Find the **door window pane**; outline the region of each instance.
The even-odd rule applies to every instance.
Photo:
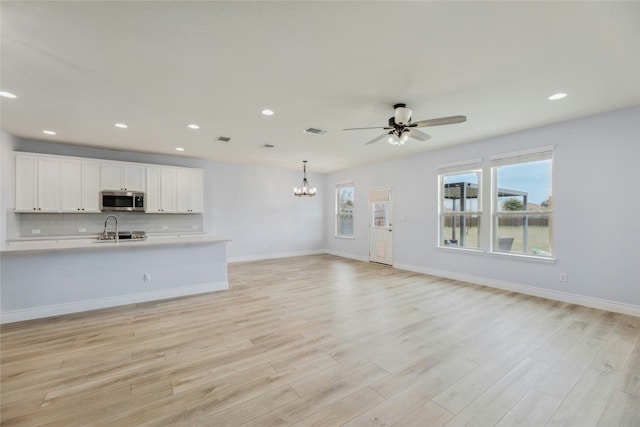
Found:
[[[386,202],[378,202],[376,203],[372,203],[373,215],[373,227],[382,227],[386,228],[389,226],[388,211],[388,206]]]

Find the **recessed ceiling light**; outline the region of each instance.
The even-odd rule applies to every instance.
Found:
[[[115,123],[114,126],[120,128],[125,129],[129,127],[126,124],[122,123]]]
[[[196,124],[190,124],[189,123],[188,128],[193,129],[195,130],[200,128],[200,126]]]
[[[14,94],[6,91],[0,91],[0,96],[13,99],[17,98],[18,97]]]
[[[263,115],[270,116],[274,115],[274,111],[273,111],[269,109],[263,109],[262,112]]]
[[[553,101],[554,100],[559,100],[564,98],[568,95],[565,93],[557,93],[548,97],[548,99]]]
[[[43,130],[42,133],[49,135],[56,135],[56,132],[49,130]]]
[[[181,147],[176,147],[175,150],[178,151],[182,152],[186,150],[185,149]]]

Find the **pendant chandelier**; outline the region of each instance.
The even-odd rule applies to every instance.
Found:
[[[294,195],[298,197],[304,196],[308,196],[312,197],[316,195],[316,187],[310,187],[306,177],[306,165],[307,161],[305,160],[303,163],[303,179],[301,184],[301,188],[295,187],[294,190]]]

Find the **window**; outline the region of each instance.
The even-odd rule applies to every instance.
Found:
[[[336,237],[353,237],[354,233],[353,211],[354,203],[354,188],[353,183],[336,184]]]
[[[552,147],[546,147],[538,150],[492,157],[493,194],[492,209],[493,215],[492,238],[492,252],[519,254],[543,257],[552,257]]]
[[[480,223],[482,211],[481,207],[482,201],[481,176],[481,159],[477,159],[455,164],[445,165],[438,167],[440,192],[439,211],[439,246],[474,249],[480,248]]]

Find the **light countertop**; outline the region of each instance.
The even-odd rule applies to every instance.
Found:
[[[2,245],[0,252],[4,254],[51,251],[96,250],[114,249],[139,248],[154,246],[173,245],[196,244],[206,244],[224,242],[232,240],[225,237],[220,237],[203,234],[186,233],[184,234],[170,234],[148,235],[146,240],[120,240],[116,245],[115,241],[103,241],[97,240],[97,237],[63,236],[51,236],[47,238],[28,238],[9,240]]]

